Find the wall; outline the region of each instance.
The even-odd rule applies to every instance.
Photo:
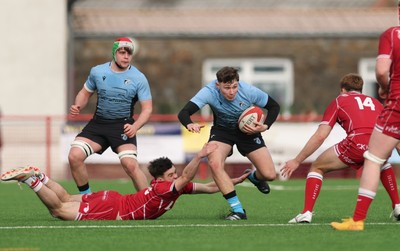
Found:
[[[133,64],[146,74],[152,89],[153,96],[157,97],[154,102],[154,113],[177,113],[183,106],[202,86],[202,67],[204,60],[211,58],[272,57],[287,58],[293,61],[294,71],[294,104],[291,111],[295,114],[313,109],[321,114],[330,101],[338,95],[339,91],[338,81],[345,74],[358,71],[358,63],[361,58],[375,58],[377,49],[377,38],[256,38],[242,39],[238,38],[222,39],[205,38],[199,39],[179,38],[137,38],[140,46],[138,54],[134,57]],[[82,87],[92,66],[111,60],[111,49],[113,38],[81,39],[74,40],[75,95]],[[84,112],[93,113],[96,101],[93,97],[89,106]]]
[[[1,45],[0,56],[1,60],[0,71],[0,105],[3,115],[54,115],[65,114],[66,108],[66,52],[67,37],[66,0],[14,0],[12,1],[0,1],[0,19]]]

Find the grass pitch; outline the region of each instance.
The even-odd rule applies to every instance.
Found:
[[[288,221],[299,213],[303,206],[305,180],[275,181],[271,183],[272,192],[268,195],[261,194],[252,184],[245,182],[237,187],[237,192],[242,203],[247,212],[248,220],[233,222],[222,220],[230,209],[220,193],[209,195],[183,195],[177,202],[172,210],[156,220],[142,221],[97,221],[67,222],[52,218],[45,207],[33,192],[25,185],[21,185],[22,190],[14,183],[0,183],[0,251],[77,250],[135,250],[146,251],[169,250],[180,251],[209,250],[226,251],[238,250],[242,251],[251,250],[295,250],[299,251],[322,250],[398,250],[397,235],[400,230],[400,223],[394,222],[389,218],[391,211],[390,201],[385,190],[381,187],[370,209],[365,230],[360,232],[342,232],[331,229],[329,223],[353,215],[359,180],[325,179],[319,198],[314,209],[313,224],[287,224]],[[127,181],[91,181],[92,190],[113,189],[123,194],[134,192],[132,184]],[[76,193],[77,189],[72,181],[60,182],[70,193]]]

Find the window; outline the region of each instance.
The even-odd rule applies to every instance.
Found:
[[[293,84],[293,64],[289,59],[273,58],[234,58],[230,59],[208,59],[203,64],[203,85],[205,85],[211,81],[216,79],[216,72],[221,68],[225,66],[230,66],[239,69],[240,80],[253,85],[268,93],[272,97],[281,105],[281,111],[285,114],[290,114],[290,109],[293,102]],[[202,115],[210,115],[209,107],[205,107],[202,111]]]
[[[378,98],[378,85],[376,80],[375,71],[376,59],[374,58],[364,58],[359,61],[358,70],[364,81],[363,92],[365,94],[373,97]]]

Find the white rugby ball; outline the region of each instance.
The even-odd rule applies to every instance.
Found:
[[[242,130],[245,125],[253,125],[255,121],[259,122],[260,123],[264,123],[266,117],[262,109],[256,106],[251,106],[242,113],[238,120],[238,125],[240,130],[242,131],[244,130]]]

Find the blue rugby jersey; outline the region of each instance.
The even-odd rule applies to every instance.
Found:
[[[111,70],[111,63],[108,62],[103,64],[93,67],[84,86],[89,92],[93,92],[97,91],[98,97],[97,105],[95,115],[105,119],[115,119],[128,118],[133,116],[133,110],[134,104],[138,101],[151,100],[152,98],[148,81],[144,74],[132,65],[131,64],[125,72],[115,72]]]
[[[228,101],[221,95],[219,90],[216,86],[217,80],[214,80],[202,88],[190,101],[196,104],[200,109],[208,104],[213,112],[214,114],[214,126],[232,129],[236,129],[237,127],[238,120],[243,111],[253,105],[261,107],[265,107],[268,101],[269,95],[256,87],[241,81],[239,83],[238,92],[233,101]]]

